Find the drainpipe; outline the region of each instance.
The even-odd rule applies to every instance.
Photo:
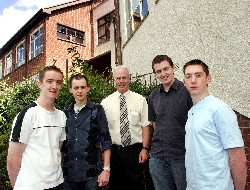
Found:
[[[116,0],[116,5],[117,21],[117,30],[118,38],[119,54],[120,54],[119,59],[117,63],[117,65],[123,65],[122,60],[122,52],[121,37],[120,22],[120,15],[119,11],[120,13],[119,6],[120,8],[119,4],[119,0]]]

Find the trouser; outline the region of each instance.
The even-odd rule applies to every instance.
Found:
[[[64,183],[64,190],[96,190],[98,189],[97,180],[95,177],[94,179],[86,181],[80,182],[74,182],[65,180]]]
[[[63,185],[63,183],[62,183],[57,186],[52,188],[46,189],[44,190],[64,190]]]
[[[112,145],[111,164],[110,181],[109,186],[109,190],[143,190],[143,172],[144,164],[139,163],[139,155],[142,148],[142,143],[139,143],[125,147],[120,146],[116,145]]]
[[[186,184],[187,186],[186,179],[185,161],[184,159],[167,161],[163,159],[158,158],[151,155],[150,154],[149,164],[149,168],[152,179],[154,184],[155,190],[186,190]]]

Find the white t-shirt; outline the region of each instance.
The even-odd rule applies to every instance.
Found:
[[[244,147],[244,143],[242,137],[237,121],[237,117],[231,108],[225,103],[211,95],[209,95],[200,101],[189,110],[188,115],[188,119],[186,125],[186,140],[186,155],[185,160],[186,164],[187,190],[233,190],[234,188],[230,165],[230,160],[228,152],[230,148]]]
[[[13,123],[11,136],[10,137],[10,141],[24,143],[26,146],[24,151],[22,157],[21,167],[15,184],[14,190],[41,190],[50,188],[55,187],[62,183],[63,183],[63,176],[61,166],[61,155],[59,147],[59,141],[63,141],[66,139],[65,128],[66,122],[66,118],[65,114],[61,111],[56,108],[54,112],[50,112],[41,107],[37,102],[33,102],[33,103],[25,107],[16,117]]]

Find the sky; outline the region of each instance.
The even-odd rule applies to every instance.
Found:
[[[20,28],[27,23],[28,20],[37,13],[37,11],[41,9],[42,8],[52,6],[63,3],[72,1],[74,0],[0,0],[0,22],[1,26],[0,35],[0,50],[4,44],[12,37],[13,37]]]

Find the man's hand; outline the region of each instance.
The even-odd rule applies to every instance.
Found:
[[[139,163],[145,163],[147,160],[149,156],[148,150],[144,149],[142,149],[139,155]]]
[[[98,179],[97,182],[98,180],[98,185],[99,187],[106,186],[109,182],[110,172],[106,170],[103,170],[99,176],[98,175]]]

